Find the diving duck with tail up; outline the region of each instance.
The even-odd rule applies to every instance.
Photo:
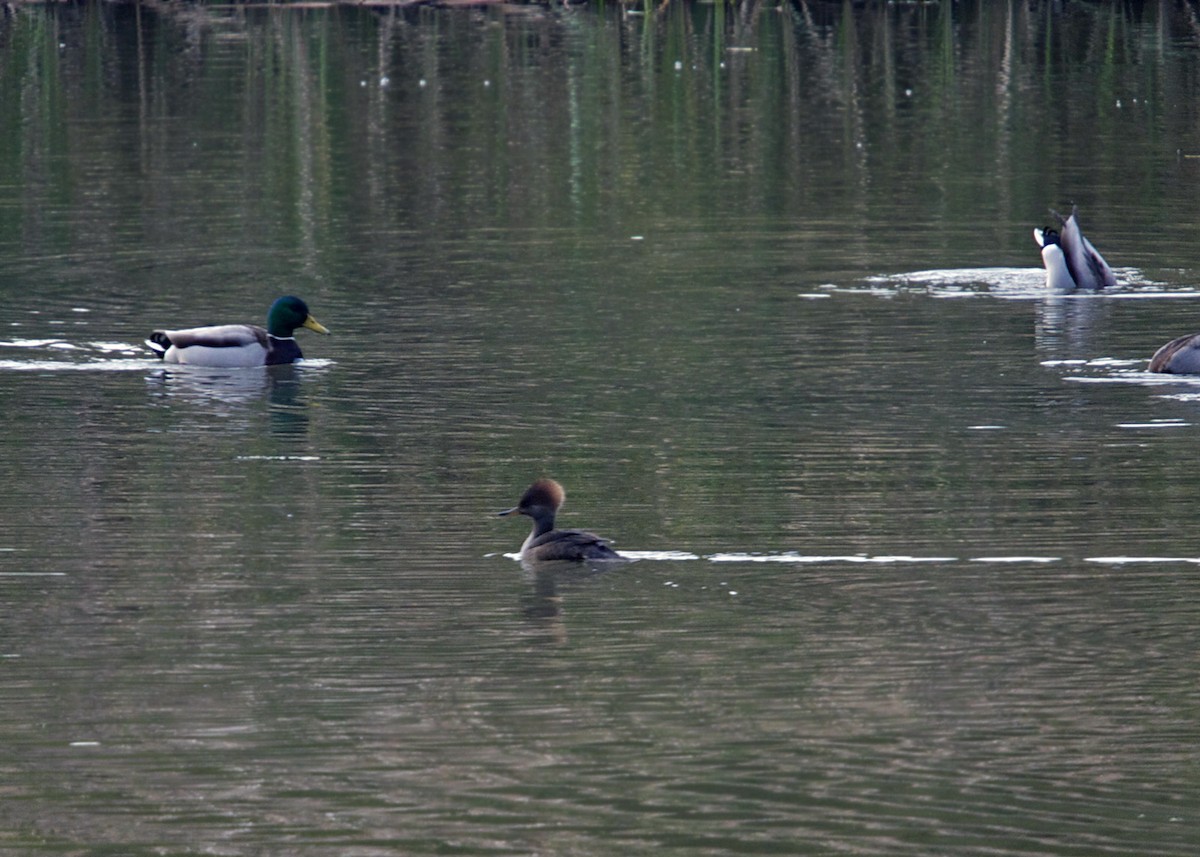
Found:
[[[1055,292],[1064,293],[1080,290],[1096,291],[1117,285],[1116,278],[1108,264],[1080,230],[1077,218],[1077,209],[1073,206],[1071,215],[1065,218],[1057,212],[1050,211],[1060,221],[1060,230],[1035,228],[1033,232],[1036,243],[1042,248],[1041,252],[1047,275],[1046,281],[1048,288]]]

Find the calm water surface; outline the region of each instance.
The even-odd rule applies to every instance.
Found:
[[[1143,371],[1157,345],[1200,325],[1198,33],[1188,4],[974,3],[864,9],[800,1],[784,5],[389,10],[15,5],[0,18],[0,466],[7,477],[0,503],[0,852],[16,854],[532,854],[1193,855],[1200,840],[1200,516],[1195,499],[1200,383]],[[273,297],[301,293],[333,336],[299,335],[309,360],[297,367],[225,372],[162,367],[139,346],[152,327],[261,319]],[[597,529],[636,560],[613,570],[525,568],[513,559],[527,523],[493,517],[543,473],[567,485],[562,524]],[[1030,230],[1072,204],[1123,282],[1113,295],[1047,298]]]

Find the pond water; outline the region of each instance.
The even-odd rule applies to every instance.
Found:
[[[11,4],[0,13],[0,467],[8,478],[0,503],[0,852],[19,854],[536,854],[1193,855],[1200,840],[1200,507],[1191,510],[1200,434],[1200,380],[1148,375],[1145,363],[1160,343],[1200,326],[1200,26],[1188,2],[863,4],[794,3],[456,7]],[[276,295],[299,293],[333,336],[299,335],[307,361],[269,370],[190,370],[157,364],[140,344],[152,328],[262,319]],[[567,487],[561,524],[598,530],[635,561],[608,569],[524,567],[513,558],[529,524],[495,516],[542,474]],[[1048,296],[1031,230],[1071,206],[1122,282],[1110,294]]]

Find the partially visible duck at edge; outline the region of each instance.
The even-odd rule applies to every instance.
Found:
[[[268,312],[266,328],[249,324],[232,324],[173,330],[154,330],[145,344],[166,363],[187,364],[206,367],[231,368],[289,364],[301,359],[303,355],[295,339],[296,328],[303,327],[328,336],[329,331],[313,317],[304,301],[295,296],[284,296],[275,301]]]
[[[1050,211],[1060,221],[1060,231],[1048,229],[1033,229],[1035,241],[1042,249],[1042,256],[1047,275],[1046,283],[1049,289],[1062,293],[1078,290],[1096,291],[1117,285],[1116,278],[1108,264],[1082,233],[1077,222],[1077,209],[1073,207],[1071,215],[1065,218],[1057,212]]]
[[[1158,349],[1150,360],[1148,370],[1153,373],[1174,374],[1200,374],[1200,333],[1193,333],[1175,338]]]
[[[523,494],[517,506],[498,512],[498,517],[522,513],[533,520],[532,530],[520,548],[520,559],[527,561],[552,561],[619,560],[623,559],[601,537],[591,532],[575,529],[554,529],[555,518],[565,499],[565,491],[559,483],[550,478],[541,478],[534,482]]]

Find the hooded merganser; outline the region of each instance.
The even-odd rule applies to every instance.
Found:
[[[224,368],[251,367],[294,363],[303,356],[293,336],[297,327],[304,327],[322,334],[329,334],[328,330],[311,315],[304,301],[294,296],[286,296],[275,300],[268,313],[266,328],[248,324],[219,325],[176,330],[155,330],[145,344],[165,362]]]
[[[1153,356],[1149,364],[1148,371],[1156,373],[1173,374],[1200,374],[1200,333],[1194,333],[1175,338],[1158,349]]]
[[[573,561],[596,560],[618,560],[622,559],[601,537],[591,532],[575,529],[554,529],[555,518],[565,499],[565,493],[560,484],[550,478],[541,478],[534,482],[522,496],[517,506],[498,512],[497,516],[507,516],[515,513],[529,516],[533,521],[532,530],[520,548],[520,559],[530,561],[566,560]]]
[[[1055,292],[1069,292],[1077,289],[1097,291],[1117,284],[1116,278],[1108,264],[1081,232],[1076,217],[1076,211],[1073,207],[1071,216],[1064,218],[1056,212],[1051,211],[1061,224],[1061,232],[1050,229],[1033,229],[1034,239],[1042,249],[1042,255],[1047,274],[1047,286]]]

